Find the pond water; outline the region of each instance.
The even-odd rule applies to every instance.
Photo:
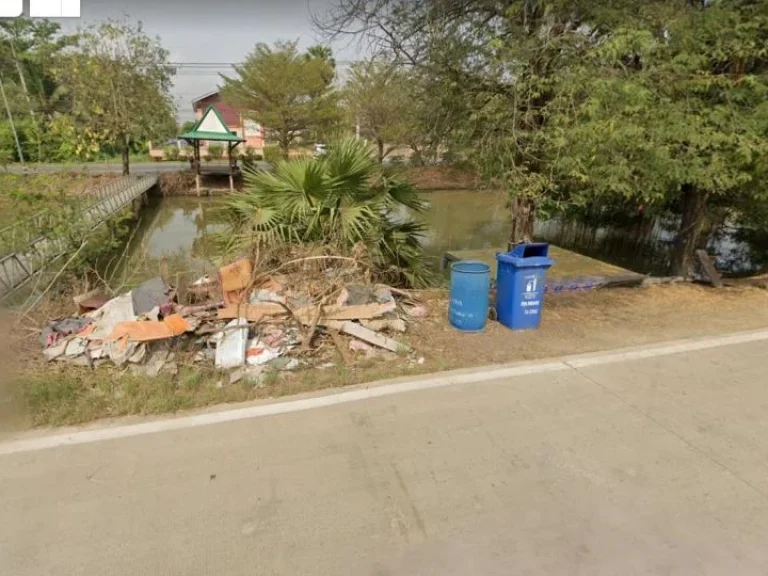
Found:
[[[129,246],[124,273],[135,274],[142,270],[156,274],[161,260],[166,259],[169,269],[198,275],[216,271],[217,252],[211,237],[213,233],[224,228],[219,199],[179,197],[152,200],[142,213],[137,231]],[[628,225],[621,228],[591,225],[573,221],[549,220],[535,223],[535,238],[642,273],[666,274],[668,270],[669,252],[675,229],[675,222],[659,220]],[[507,244],[508,217],[505,194],[497,192],[453,190],[425,192],[422,197],[430,203],[430,209],[421,216],[430,230],[424,240],[425,250],[437,267],[443,253],[450,250],[501,249]],[[736,228],[721,227],[710,237],[708,249],[716,254],[718,267],[735,274],[760,270],[765,264],[766,245],[760,240]]]

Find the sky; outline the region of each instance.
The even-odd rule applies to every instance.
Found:
[[[172,62],[186,63],[214,62],[218,63],[239,62],[259,42],[272,43],[277,40],[299,40],[300,49],[318,43],[322,39],[312,27],[311,14],[323,14],[332,4],[332,0],[173,0],[80,0],[80,18],[57,19],[66,33],[94,22],[111,18],[127,18],[132,21],[140,20],[148,33],[160,36]],[[194,116],[191,105],[193,99],[216,89],[219,79],[218,72],[232,72],[227,66],[199,68],[179,66],[173,92],[180,121],[190,120]],[[357,46],[345,42],[333,46],[336,58],[341,64],[361,57]],[[29,0],[24,0],[25,13],[29,13]]]

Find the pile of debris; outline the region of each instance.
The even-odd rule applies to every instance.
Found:
[[[426,310],[411,293],[382,285],[367,283],[357,267],[331,255],[299,259],[281,267],[282,273],[257,271],[250,259],[242,259],[221,268],[216,275],[202,277],[186,287],[184,302],[180,304],[176,289],[159,277],[147,281],[131,291],[113,298],[96,291],[74,298],[80,309],[78,315],[49,321],[40,335],[47,360],[94,367],[107,363],[147,376],[178,372],[178,363],[211,364],[221,370],[230,370],[229,383],[245,378],[263,383],[266,369],[293,370],[303,365],[329,368],[336,349],[346,365],[354,364],[357,357],[412,352],[409,347],[393,338],[391,334],[406,332],[406,320],[425,316]]]

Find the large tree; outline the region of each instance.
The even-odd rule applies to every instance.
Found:
[[[406,73],[400,68],[392,64],[370,60],[353,65],[343,93],[347,112],[350,116],[350,121],[357,124],[363,137],[373,141],[377,150],[377,156],[380,163],[394,148],[408,143],[413,118],[411,114],[413,90]]]
[[[68,54],[58,69],[59,79],[67,89],[77,127],[85,145],[97,148],[109,145],[119,148],[122,158],[123,174],[129,174],[129,158],[132,145],[175,131],[174,106],[169,92],[174,71],[168,60],[169,53],[162,45],[158,37],[150,37],[144,31],[140,23],[136,25],[115,21],[109,21],[89,28],[80,35],[77,47]]]
[[[560,166],[562,179],[572,177],[580,183],[575,197],[588,202],[617,198],[633,199],[646,207],[672,211],[680,220],[671,255],[671,269],[674,274],[686,276],[692,272],[695,251],[707,240],[701,235],[712,206],[731,210],[768,200],[766,165],[768,154],[768,14],[755,3],[737,0],[682,4],[658,11],[658,27],[622,28],[595,49],[579,70],[581,89],[588,95],[574,106],[571,120],[562,124],[567,140]]]
[[[59,25],[49,21],[21,18],[0,22],[0,74],[26,158],[39,161],[54,159],[61,144],[56,136],[56,131],[51,129],[56,115],[69,113],[69,105],[54,75],[53,71],[64,49],[76,42],[76,35],[61,35]]]
[[[296,42],[278,42],[272,47],[262,43],[258,44],[241,65],[235,66],[237,77],[223,76],[222,94],[225,99],[242,109],[245,115],[265,126],[269,136],[277,142],[284,157],[288,157],[289,151],[298,139],[312,131],[327,129],[328,124],[338,117],[336,94],[332,87],[333,67],[328,58],[299,53]]]

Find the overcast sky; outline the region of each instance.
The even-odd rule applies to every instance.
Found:
[[[238,62],[259,42],[271,43],[280,39],[299,39],[302,49],[321,40],[312,28],[311,15],[324,12],[334,0],[210,0],[206,2],[199,0],[81,0],[81,18],[70,18],[57,20],[67,32],[96,21],[127,16],[131,20],[141,20],[149,33],[159,35],[164,45],[170,52],[172,62]],[[191,99],[216,89],[219,78],[216,72],[228,72],[227,68],[202,70],[181,67],[175,80],[174,92],[180,120],[192,119]],[[346,43],[333,46],[337,60],[347,61],[360,58],[357,46]],[[25,0],[25,14],[29,5]]]

